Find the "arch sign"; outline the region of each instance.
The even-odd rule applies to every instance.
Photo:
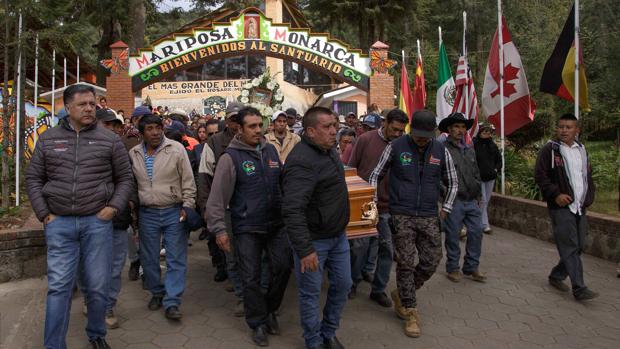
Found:
[[[214,22],[211,28],[194,28],[191,33],[178,33],[157,43],[153,47],[139,50],[139,54],[129,57],[129,74],[132,78],[132,90],[137,91],[174,73],[221,58],[244,55],[266,55],[296,62],[314,70],[327,74],[340,81],[348,83],[361,89],[367,91],[369,87],[369,77],[371,73],[369,56],[362,54],[361,50],[351,49],[345,44],[322,33],[312,33],[307,29],[293,29],[287,24],[275,24],[256,8],[248,8],[242,12],[240,16],[232,19],[227,23]]]

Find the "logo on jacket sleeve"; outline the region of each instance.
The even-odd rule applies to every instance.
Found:
[[[242,168],[246,175],[250,176],[254,174],[255,174],[256,169],[255,165],[253,161],[247,160],[242,163]]]
[[[406,166],[411,165],[413,157],[411,152],[404,152],[402,153],[401,153],[399,158],[400,160],[401,165]]]
[[[279,168],[279,163],[276,161],[274,161],[270,159],[268,161],[268,166],[271,168],[276,169],[274,168]]]
[[[437,158],[433,157],[432,153],[429,159],[429,164],[434,165],[439,165],[441,164],[441,160]]]

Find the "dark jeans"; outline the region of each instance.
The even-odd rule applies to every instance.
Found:
[[[140,227],[140,259],[144,274],[147,287],[153,296],[164,296],[163,304],[166,309],[172,306],[179,306],[181,302],[181,297],[184,291],[187,266],[187,238],[183,223],[179,222],[180,216],[180,206],[160,209],[156,208],[140,207],[139,223]],[[161,278],[160,256],[161,240],[162,234],[166,251],[166,272],[163,285]]]
[[[324,338],[329,339],[334,337],[339,325],[341,314],[347,299],[347,295],[351,287],[351,276],[349,246],[346,236],[343,232],[339,237],[311,241],[319,259],[319,270],[314,272],[307,271],[301,273],[299,257],[294,253],[295,272],[298,284],[300,317],[305,343],[308,348],[315,347],[322,343]],[[329,285],[326,303],[323,312],[323,320],[319,321],[319,311],[321,288],[323,280],[323,273],[327,269]]]
[[[587,219],[585,214],[580,216],[572,213],[569,208],[549,209],[553,231],[554,238],[560,257],[559,263],[553,268],[549,277],[558,280],[564,280],[567,276],[570,277],[573,293],[576,294],[586,289],[583,276],[583,265],[580,257],[585,245],[587,230]]]
[[[356,285],[362,280],[362,272],[368,272],[369,258],[373,258],[372,256],[373,252],[377,263],[373,280],[371,293],[383,293],[388,285],[393,259],[392,232],[388,223],[391,214],[381,214],[377,225],[378,237],[361,238],[350,240],[351,254],[351,272],[353,284]],[[377,250],[374,250],[373,244],[376,244]]]
[[[478,270],[481,255],[483,230],[481,217],[482,217],[481,209],[475,200],[467,201],[456,199],[454,202],[452,211],[448,216],[445,222],[445,228],[446,236],[445,240],[446,254],[447,259],[446,264],[446,270],[448,273],[458,271],[459,269],[461,251],[460,248],[460,233],[463,223],[467,229],[466,251],[462,269],[464,273],[470,273]]]
[[[82,279],[86,302],[88,319],[86,328],[86,332],[90,340],[106,337],[105,315],[107,303],[112,261],[113,226],[111,221],[102,221],[94,215],[88,216],[58,216],[51,222],[45,226],[45,233],[47,248],[47,271],[48,285],[44,337],[44,348],[67,349],[65,339],[69,324],[72,293],[79,267],[82,271]]]
[[[226,256],[224,252],[218,246],[216,242],[216,238],[210,233],[207,240],[207,244],[209,252],[211,256],[211,260],[213,267],[218,270],[226,270]]]
[[[275,312],[280,306],[289,280],[291,264],[291,250],[286,232],[283,229],[275,233],[247,233],[235,234],[233,242],[235,253],[237,257],[237,268],[243,284],[243,292],[245,316],[248,326],[253,329],[268,323],[269,314]],[[268,256],[270,268],[270,274],[269,286],[265,294],[261,285],[261,276],[263,272],[263,257],[264,253]]]

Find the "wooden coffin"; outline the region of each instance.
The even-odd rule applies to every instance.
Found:
[[[350,208],[350,219],[346,229],[347,238],[351,239],[377,235],[376,225],[378,220],[378,212],[374,203],[374,195],[375,189],[368,183],[358,176],[355,168],[345,168],[345,179],[347,184]]]

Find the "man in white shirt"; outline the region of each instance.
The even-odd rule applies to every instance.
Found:
[[[552,270],[549,276],[549,284],[562,292],[569,292],[569,287],[563,283],[564,278],[569,277],[572,285],[572,293],[577,301],[591,300],[599,295],[586,287],[583,276],[583,266],[580,256],[585,246],[587,227],[586,208],[593,203],[595,192],[591,169],[585,146],[575,139],[580,132],[578,121],[573,114],[565,114],[557,121],[557,138],[548,142],[539,152],[536,164],[535,178],[549,209],[554,238],[560,257],[560,261]]]

